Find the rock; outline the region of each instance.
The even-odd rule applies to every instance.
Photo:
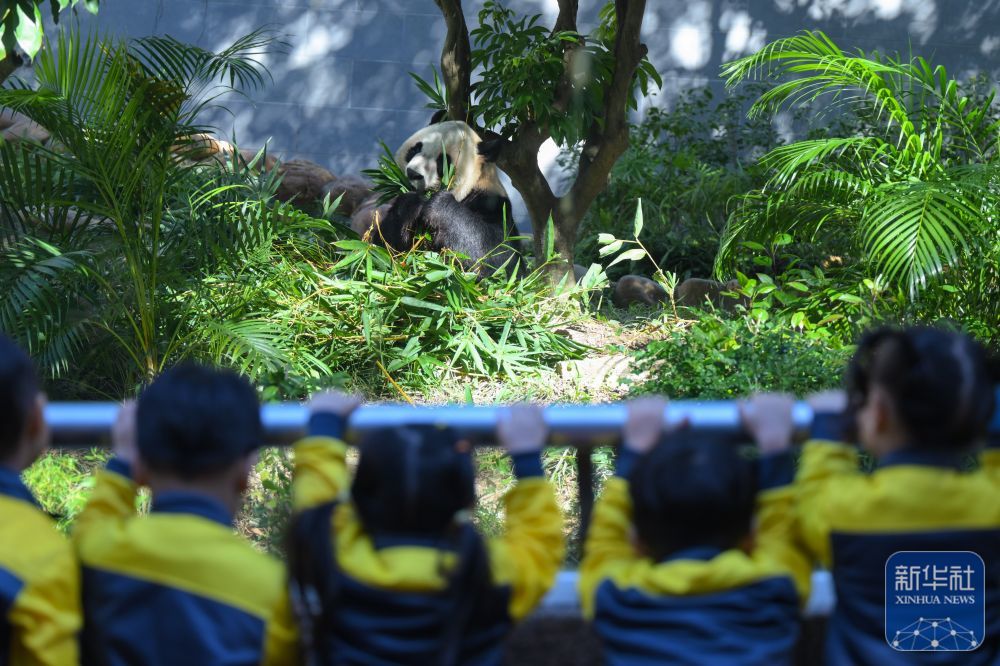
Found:
[[[255,171],[272,171],[278,163],[277,159],[269,153],[265,153],[262,157],[261,161],[254,165]],[[255,159],[260,150],[251,148],[247,149],[239,149],[240,156],[244,163],[249,164]]]
[[[724,296],[722,292],[733,291],[739,288],[739,280],[733,280],[723,283],[713,280],[697,278],[689,278],[677,286],[674,293],[675,305],[683,307],[705,307],[708,301],[714,307],[729,311],[734,310],[738,305],[746,301],[741,297]]]
[[[0,131],[5,130],[17,122],[17,118],[20,114],[13,113],[8,111],[2,111],[0,114]]]
[[[45,144],[50,138],[50,134],[47,130],[24,115],[14,112],[1,112],[0,117],[0,136],[6,141],[14,142],[23,141],[28,141],[41,144]]]
[[[296,159],[278,163],[276,169],[282,176],[282,180],[275,195],[277,199],[287,202],[293,200],[298,206],[310,206],[322,197],[324,186],[336,178],[332,173],[320,165],[307,160]]]
[[[660,285],[651,279],[635,275],[628,275],[619,279],[616,284],[612,296],[612,303],[619,308],[626,308],[635,303],[651,306],[666,301],[668,296],[666,290]]]
[[[387,203],[380,205],[377,204],[377,197],[371,196],[362,202],[351,218],[351,227],[363,240],[368,240],[367,236],[375,223],[376,219],[380,220],[384,218],[388,211],[391,203]]]
[[[336,212],[346,216],[352,216],[368,199],[372,195],[371,184],[367,181],[357,177],[348,176],[346,177],[336,178],[323,186],[319,199],[322,200],[327,194],[332,204],[339,196],[343,196]]]

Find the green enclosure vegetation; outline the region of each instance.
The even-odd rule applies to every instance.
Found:
[[[38,57],[33,85],[10,80],[0,92],[0,106],[23,113],[46,127],[55,139],[47,145],[0,142],[0,328],[26,346],[37,359],[52,399],[120,399],[132,395],[164,366],[187,358],[239,368],[260,385],[263,399],[297,399],[326,386],[346,386],[376,399],[478,403],[522,399],[596,401],[655,391],[677,398],[735,398],[765,387],[802,394],[836,385],[859,331],[879,322],[935,322],[964,328],[995,348],[1000,320],[1000,170],[1000,109],[982,81],[960,81],[919,57],[844,52],[820,32],[779,41],[723,68],[734,90],[724,98],[696,88],[631,127],[631,144],[583,222],[575,256],[592,270],[581,283],[552,286],[543,270],[521,278],[502,271],[479,279],[449,254],[413,252],[398,257],[356,239],[331,201],[318,217],[275,199],[276,177],[253,162],[203,163],[188,158],[201,113],[222,92],[235,89],[252,96],[267,80],[256,60],[274,41],[257,31],[217,54],[162,38],[122,42],[62,33]],[[681,307],[670,298],[661,306],[620,310],[610,305],[608,282],[628,273],[650,276],[670,289],[687,277],[733,280],[730,306]],[[264,547],[274,547],[287,510],[289,459],[286,451],[265,450],[239,528]],[[70,522],[88,494],[90,470],[105,454],[47,455],[26,476],[48,509]],[[480,456],[481,524],[495,525],[503,490],[512,482],[504,458],[485,450]],[[555,449],[545,463],[560,484],[563,507],[573,514],[575,469],[571,454]],[[774,132],[771,114],[791,108],[800,139],[790,141]],[[609,359],[628,369],[606,379],[578,364]],[[603,450],[595,458],[603,474],[613,462]],[[391,171],[380,181],[387,188],[401,185]]]

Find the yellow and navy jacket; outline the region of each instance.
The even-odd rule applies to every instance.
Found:
[[[79,663],[78,642],[81,619],[79,595],[79,571],[69,542],[59,533],[50,517],[43,512],[16,472],[6,468],[0,468],[0,595],[4,621],[0,627],[0,666],[71,666]]]
[[[349,486],[345,443],[338,439],[341,427],[321,413],[310,420],[310,436],[295,445],[294,508],[300,513],[338,499],[329,518],[337,593],[337,601],[327,641],[330,664],[431,664],[439,662],[454,595],[447,594],[449,578],[455,563],[455,546],[440,540],[419,540],[411,538],[387,538],[368,534],[346,492]],[[528,615],[551,586],[564,558],[563,523],[551,484],[545,479],[538,453],[514,456],[517,485],[505,496],[506,528],[504,536],[484,540],[491,584],[489,593],[476,598],[463,627],[457,663],[481,665],[500,664],[503,641],[514,622]]]
[[[154,496],[148,517],[135,516],[137,486],[130,478],[128,465],[113,458],[104,470],[98,472],[92,496],[78,518],[72,534],[81,564],[84,614],[82,653],[84,664],[106,666],[251,665],[296,663],[298,642],[287,598],[284,572],[279,562],[255,549],[234,533],[230,513],[213,499],[191,492],[165,492]]]
[[[822,437],[814,424],[814,440],[805,444],[796,481],[798,522],[801,541],[814,559],[832,571],[838,604],[830,620],[826,642],[827,663],[831,666],[851,666],[925,663],[1000,664],[1000,449],[987,449],[977,470],[964,470],[962,456],[904,450],[884,457],[872,473],[861,472],[857,448]],[[966,652],[911,653],[894,651],[885,640],[885,578],[888,559],[895,553],[907,551],[973,551],[983,559],[986,569],[986,639],[975,651]]]
[[[793,541],[792,479],[794,467],[790,455],[771,456],[761,461],[756,543],[751,555],[741,550],[697,547],[681,551],[658,563],[638,553],[631,542],[632,508],[627,476],[639,456],[623,448],[620,452],[615,476],[609,479],[593,513],[580,568],[579,587],[583,612],[603,640],[607,664],[624,665],[682,664],[775,665],[791,663],[798,634],[800,607],[808,596],[809,564]]]

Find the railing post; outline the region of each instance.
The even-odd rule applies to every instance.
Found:
[[[592,454],[593,450],[591,446],[582,443],[576,450],[578,498],[580,510],[579,538],[581,545],[585,540],[594,502],[594,483]]]

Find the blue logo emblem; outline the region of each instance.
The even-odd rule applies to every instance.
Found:
[[[984,641],[985,625],[985,564],[978,554],[966,551],[948,552],[905,551],[893,554],[885,565],[885,637],[890,646],[899,651],[973,651]]]

